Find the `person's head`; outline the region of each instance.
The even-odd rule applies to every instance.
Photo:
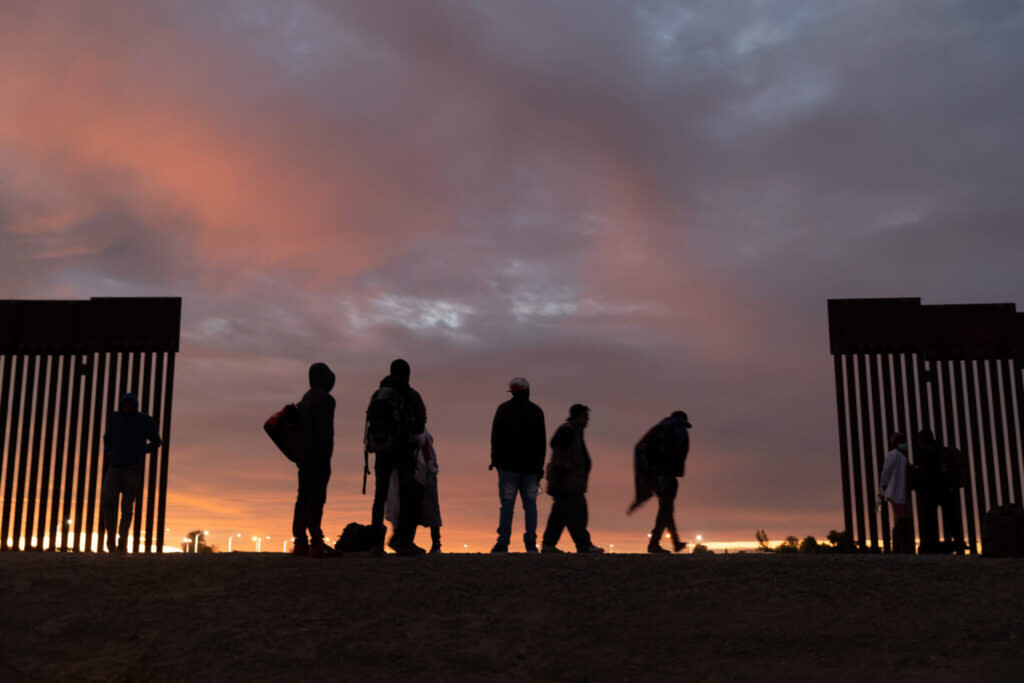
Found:
[[[936,440],[933,432],[929,429],[925,428],[925,429],[920,430],[917,436],[918,442],[923,445],[929,445],[934,444]]]
[[[136,394],[129,392],[122,397],[119,408],[121,413],[128,415],[133,415],[138,412],[139,402]]]
[[[311,388],[317,388],[329,392],[331,391],[335,383],[335,375],[325,363],[318,362],[311,365],[309,369],[309,383]]]
[[[411,372],[411,368],[408,362],[403,359],[395,359],[390,366],[390,377],[395,384],[402,385],[406,385],[410,382]]]
[[[889,436],[889,448],[899,450],[905,454],[908,450],[907,437],[901,432],[895,432]]]
[[[568,422],[580,429],[585,428],[589,422],[589,407],[581,404],[573,404],[570,409]]]
[[[516,377],[509,381],[508,390],[512,395],[513,398],[528,399],[530,395],[530,385],[526,378],[520,377]]]
[[[670,417],[677,422],[687,429],[692,428],[687,415],[684,411],[678,410],[672,413]]]

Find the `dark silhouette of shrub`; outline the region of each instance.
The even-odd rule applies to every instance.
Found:
[[[764,529],[755,531],[755,537],[758,543],[758,552],[772,552],[767,533]]]
[[[799,543],[799,551],[803,553],[817,553],[819,550],[819,545],[814,536],[808,536]]]

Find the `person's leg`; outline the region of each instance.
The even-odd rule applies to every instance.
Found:
[[[301,554],[309,545],[306,531],[307,525],[307,511],[308,507],[306,502],[308,485],[307,482],[308,475],[300,468],[297,473],[298,485],[297,495],[293,513],[292,532],[295,547],[293,551],[296,554]]]
[[[920,553],[936,553],[939,549],[939,539],[937,502],[931,492],[926,492],[918,496],[920,514],[918,522],[920,538]]]
[[[910,504],[890,502],[894,527],[892,532],[893,552],[903,554],[914,554],[913,521]]]
[[[117,547],[120,551],[126,551],[129,533],[133,517],[135,502],[141,488],[143,472],[141,468],[122,471],[121,484],[121,514]]]
[[[524,545],[527,551],[535,551],[537,538],[536,530],[537,524],[537,510],[536,501],[538,489],[537,474],[520,474],[518,490],[524,513],[525,530],[523,535]]]
[[[570,498],[567,502],[569,503],[566,513],[566,526],[576,546],[578,552],[587,552],[592,545],[591,538],[587,529],[588,519],[588,512],[586,499],[584,493]]]
[[[679,537],[674,517],[674,505],[678,489],[678,480],[674,477],[669,477],[665,484],[665,488],[662,494],[659,498],[659,511],[662,516],[663,523],[671,538],[674,548],[677,552],[682,549],[685,545]]]
[[[962,524],[960,514],[959,497],[956,491],[948,492],[940,502],[945,539],[951,544],[953,552],[960,553],[964,551],[964,545]]]
[[[396,465],[399,475],[400,498],[401,502],[398,533],[401,546],[411,547],[414,543],[422,502],[423,486],[415,480],[415,461],[411,454],[407,454]]]
[[[548,519],[542,539],[542,544],[544,548],[552,548],[556,547],[560,538],[565,525],[564,511],[565,503],[565,499],[560,496],[554,496]]]
[[[110,466],[104,476],[101,488],[101,512],[102,526],[106,534],[106,548],[108,552],[113,552],[116,546],[117,517],[119,484],[119,470]]]
[[[507,550],[510,542],[511,528],[514,516],[515,497],[518,490],[521,477],[518,473],[498,470],[498,482],[500,506],[499,523],[497,530],[498,538],[494,548],[495,551]]]
[[[311,546],[322,546],[324,536],[321,525],[327,490],[331,472],[330,466],[315,471],[313,479],[310,483],[310,494],[308,499],[307,526],[309,530]]]
[[[441,546],[441,531],[440,526],[430,526],[431,534],[431,552],[435,553],[440,552]]]
[[[389,492],[391,476],[394,465],[390,458],[378,456],[374,467],[375,479],[375,492],[372,507],[371,524],[375,527],[383,527],[384,521],[384,511]]]

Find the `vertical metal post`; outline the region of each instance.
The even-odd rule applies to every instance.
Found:
[[[866,547],[866,527],[864,513],[864,503],[860,443],[860,428],[857,414],[856,377],[856,355],[850,353],[847,357],[846,370],[847,376],[848,404],[850,411],[850,449],[854,488],[855,517],[856,521],[856,542],[858,547],[862,548]]]
[[[161,436],[163,440],[160,479],[160,488],[158,508],[158,552],[162,552],[164,537],[164,527],[168,470],[168,460],[171,437],[171,415],[172,411],[175,361],[175,352],[167,352],[166,398],[163,408],[163,425]]]
[[[81,377],[91,370],[88,366],[87,356],[76,354],[74,356],[71,382],[70,409],[70,416],[68,424],[68,441],[66,454],[65,475],[65,481],[62,506],[63,512],[61,523],[61,551],[67,551],[75,546],[69,543],[73,533],[72,522],[72,502],[74,491],[76,465],[78,449],[79,423],[79,412],[82,391]]]
[[[1010,502],[1010,490],[1006,454],[1003,413],[1002,396],[998,366],[1001,360],[994,358],[988,361],[988,378],[992,396],[992,413],[995,438],[994,464],[999,479],[1000,495],[1001,504],[1005,505]]]
[[[146,465],[148,476],[145,482],[146,503],[145,552],[149,553],[154,551],[154,506],[156,474],[156,453],[151,453],[146,455]],[[154,396],[153,361],[154,353],[149,352],[144,355],[144,364],[143,379],[145,399],[146,413],[153,415]],[[142,498],[140,494],[139,501],[139,511],[137,515],[141,514]]]
[[[959,437],[958,448],[964,453],[969,455],[970,449],[966,418],[967,410],[965,403],[962,360],[955,360],[951,362],[952,368],[952,378],[949,377],[949,370],[947,366],[947,378],[956,396],[956,420]],[[970,472],[968,473],[963,495],[964,506],[966,517],[966,530],[971,554],[977,554],[977,540],[974,496]]]
[[[145,476],[145,468],[148,457],[144,455],[141,465],[142,469],[140,485],[133,506],[133,514],[132,553],[139,553],[142,517],[142,503],[144,494]],[[140,403],[139,410],[144,413],[147,401],[144,387],[140,385],[141,368],[141,354],[135,351],[132,355],[132,365],[130,387],[132,391],[137,392]]]
[[[45,377],[48,386],[42,457],[43,459],[39,477],[31,484],[31,491],[39,493],[38,518],[36,528],[37,549],[44,550],[46,543],[46,515],[50,483],[50,473],[52,458],[53,437],[59,377],[59,356],[48,354],[46,358],[46,372],[41,375],[41,380]],[[27,526],[31,529],[35,510],[34,494],[30,499],[30,503]]]
[[[13,471],[16,456],[14,435],[18,421],[17,414],[13,414],[10,423],[10,439],[5,448],[4,438],[7,425],[6,421],[13,393],[14,403],[17,407],[20,390],[12,392],[11,382],[12,370],[15,364],[20,368],[20,358],[12,354],[5,354],[3,358],[4,363],[2,381],[2,394],[0,394],[0,457],[0,467],[7,472],[4,478],[4,489],[2,521],[0,547],[4,550],[8,550],[8,527]],[[0,475],[5,474],[0,470]]]
[[[90,432],[92,425],[92,415],[93,395],[102,393],[102,382],[105,371],[105,353],[93,353],[85,379],[84,395],[82,400],[81,423],[81,435],[79,447],[78,470],[74,520],[75,537],[75,548],[81,552],[88,549],[91,539],[83,538],[85,502],[87,479],[87,469],[90,457]],[[94,393],[94,380],[97,386]]]
[[[849,451],[847,433],[847,417],[845,397],[846,389],[842,369],[842,355],[833,355],[837,404],[837,418],[838,422],[842,488],[845,532],[852,540],[853,534],[849,465]]]
[[[975,364],[974,360],[967,360],[965,364],[968,401],[968,414],[970,419],[972,464],[974,469],[975,497],[977,516],[979,523],[988,509],[984,485],[985,473],[981,431],[978,414],[979,410],[976,387]]]
[[[1003,391],[1003,400],[1005,409],[1008,444],[1007,454],[1010,465],[1010,479],[1013,495],[1011,501],[1022,505],[1021,474],[1019,463],[1019,425],[1017,419],[1017,412],[1014,408],[1014,386],[1011,376],[1012,372],[1011,368],[1012,362],[1009,358],[999,360]]]
[[[978,373],[978,380],[981,409],[982,435],[985,447],[986,459],[985,458],[990,507],[995,507],[999,505],[998,492],[995,464],[995,454],[992,439],[990,402],[990,394],[988,384],[988,361],[982,358],[979,362]]]
[[[878,425],[878,389],[877,371],[874,360],[874,354],[865,354],[860,356],[859,375],[861,386],[860,394],[864,443],[864,457],[866,493],[868,505],[867,509],[872,550],[877,552],[880,548],[879,543],[876,486],[881,465],[878,461],[877,438],[872,442],[872,415],[875,424]]]
[[[59,412],[56,428],[56,447],[53,472],[52,504],[49,521],[49,532],[48,536],[50,540],[47,550],[55,550],[57,546],[57,535],[60,518],[63,467],[67,433],[69,429],[67,420],[69,399],[71,388],[71,374],[70,370],[73,360],[73,356],[68,354],[62,354],[60,365],[60,389]],[[62,527],[61,534],[65,535]]]
[[[888,443],[889,435],[895,432],[897,428],[894,424],[893,403],[893,386],[890,366],[891,360],[891,354],[886,353],[880,355],[880,360],[882,372],[882,387],[884,394],[883,400],[885,428],[881,434],[883,446],[882,450],[883,454],[888,452]],[[892,552],[890,523],[888,506],[883,502],[882,507],[882,526],[884,552]],[[880,472],[884,459],[884,454],[880,466]]]
[[[13,532],[15,549],[20,547],[19,539],[25,536],[22,525],[25,502],[25,489],[29,464],[29,450],[32,437],[30,433],[30,428],[34,415],[33,407],[37,382],[36,377],[37,363],[36,354],[29,354],[28,359],[28,366],[26,379],[24,405],[25,416],[20,445],[18,478],[16,485]],[[30,531],[29,537],[24,539],[26,549],[30,541]]]

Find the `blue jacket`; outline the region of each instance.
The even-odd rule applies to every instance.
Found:
[[[124,469],[141,467],[144,463],[146,453],[155,453],[162,444],[154,419],[149,415],[138,412],[132,415],[127,415],[117,410],[108,419],[103,441],[107,465]]]

